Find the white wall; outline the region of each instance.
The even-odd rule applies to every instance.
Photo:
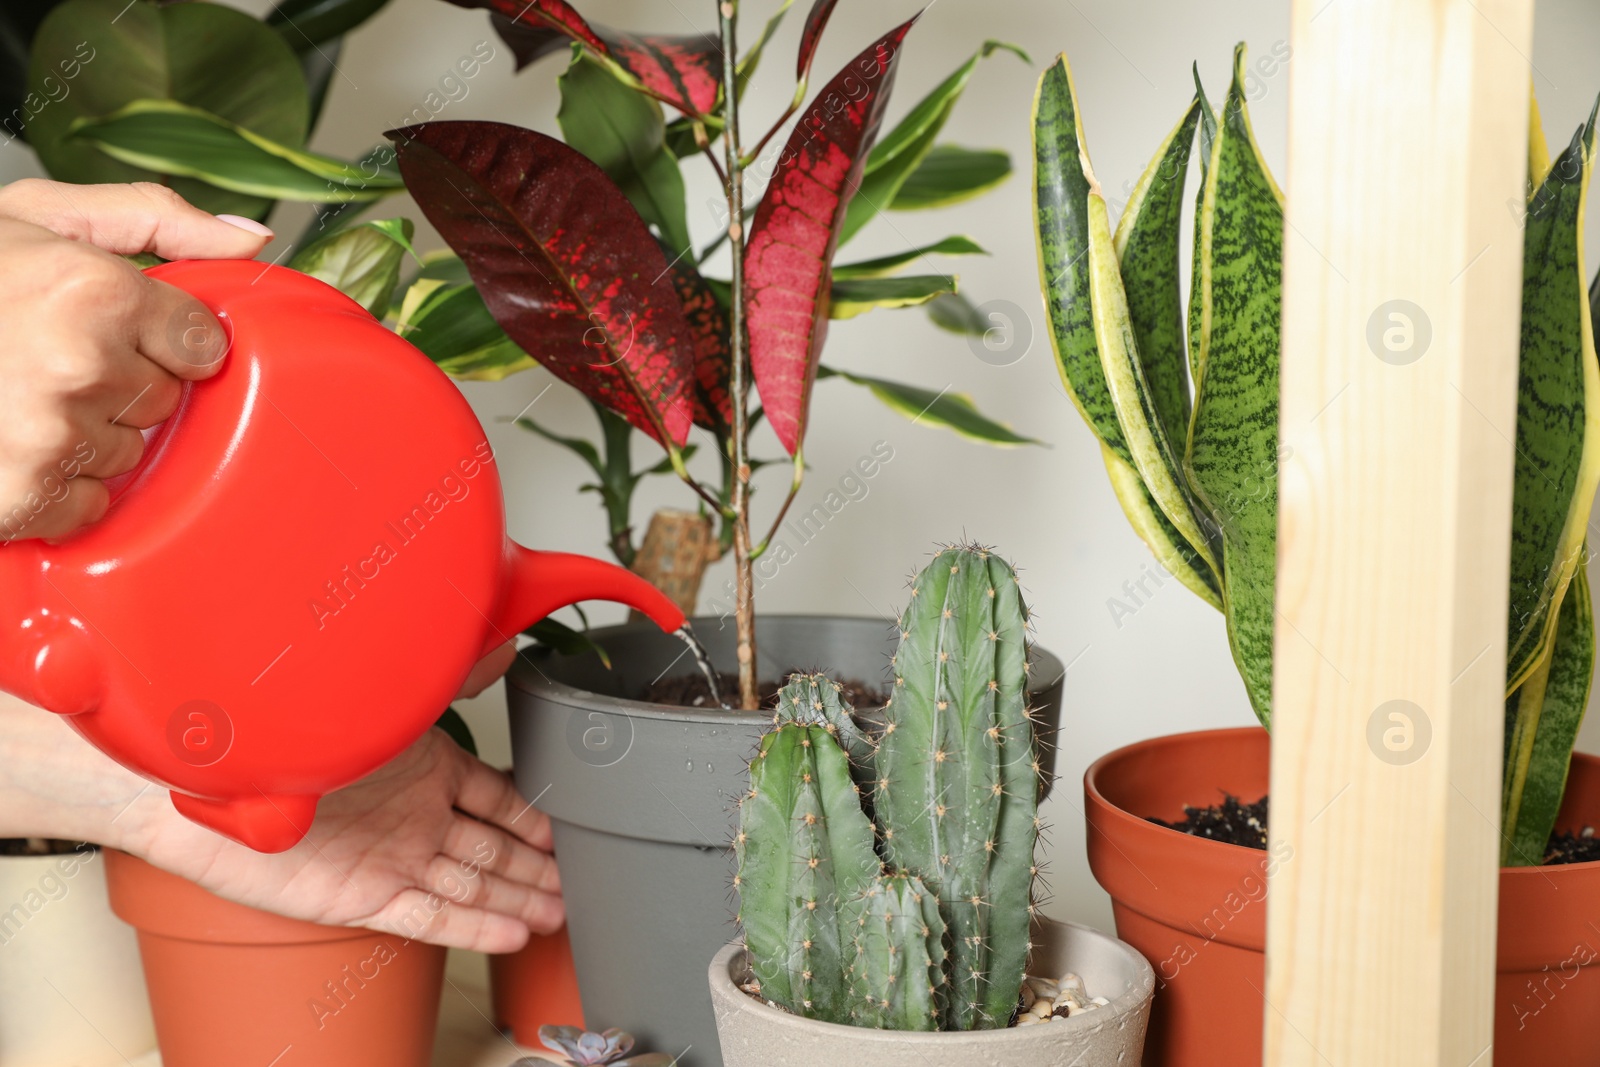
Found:
[[[807,452],[813,470],[797,507],[807,508],[879,439],[895,450],[865,499],[851,504],[761,592],[760,606],[770,612],[889,613],[900,604],[904,579],[935,543],[968,536],[995,544],[1021,566],[1043,644],[1071,663],[1060,762],[1062,782],[1050,804],[1053,914],[1110,927],[1109,907],[1083,862],[1080,774],[1094,757],[1122,744],[1161,733],[1253,722],[1229,655],[1220,617],[1169,579],[1132,615],[1115,621],[1107,605],[1129,581],[1160,572],[1119,513],[1091,437],[1060,390],[1040,309],[1029,204],[1030,100],[1039,69],[1063,49],[1072,59],[1094,163],[1108,196],[1119,200],[1189,100],[1195,59],[1215,100],[1225,90],[1232,44],[1243,38],[1259,58],[1287,38],[1287,4],[1272,0],[1196,5],[1175,0],[946,0],[934,4],[907,42],[891,122],[989,36],[1017,42],[1033,53],[1033,68],[1001,53],[981,67],[945,135],[959,144],[1007,148],[1023,171],[990,197],[937,214],[897,214],[871,228],[856,242],[863,257],[965,232],[993,251],[993,258],[953,263],[975,300],[1007,299],[1025,309],[1034,340],[1026,356],[1012,366],[992,367],[916,312],[880,313],[833,326],[826,361],[848,369],[970,393],[982,408],[1054,447],[996,451],[904,421],[843,382],[819,385]],[[555,134],[557,58],[514,76],[510,56],[490,33],[485,16],[429,0],[396,0],[348,44],[316,149],[357,155],[422,99],[454,61],[484,39],[501,49],[461,100],[439,117],[507,120]],[[569,454],[506,423],[553,381],[538,369],[503,383],[465,385],[501,456],[513,535],[537,546],[604,554],[603,516],[593,496],[573,492],[585,472]],[[1553,145],[1563,145],[1600,87],[1600,13],[1584,0],[1542,0],[1533,65]],[[844,0],[834,18],[816,69],[825,78],[875,36],[918,8],[914,0]],[[645,30],[679,32],[712,26],[712,0],[590,0],[577,5],[594,20]],[[1287,93],[1288,67],[1264,79],[1250,106],[1267,159],[1282,183]],[[770,51],[749,115],[776,115],[792,89],[786,77],[805,2]],[[578,394],[557,382],[532,410],[553,427],[587,433],[592,416]],[[507,749],[498,687],[468,709],[491,759],[504,760]],[[706,167],[689,161],[691,222],[700,241],[714,234],[713,185]],[[655,506],[687,504],[681,484],[664,478],[641,492],[636,516],[641,525]],[[0,178],[36,172],[26,148],[0,149]],[[290,208],[273,221],[292,239],[305,210]],[[785,475],[774,470],[756,508],[772,507]],[[1585,747],[1600,752],[1600,715],[1585,732]],[[774,4],[745,0],[749,24]],[[419,215],[408,201],[395,201],[383,213]],[[711,573],[707,589],[721,587],[727,568]],[[759,454],[775,454],[778,446],[763,434]]]

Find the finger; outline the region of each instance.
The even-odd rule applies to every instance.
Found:
[[[502,677],[509,669],[516,657],[516,647],[514,639],[497,648],[481,659],[473,668],[467,679],[463,684],[458,698],[466,698],[476,696]]]
[[[150,251],[164,258],[253,259],[273,236],[272,231],[259,223],[235,216],[214,216],[191,205],[168,187],[151,183],[75,185],[38,179],[26,179],[8,184],[0,194],[0,215],[39,225],[62,236],[86,242],[119,255]]]
[[[530,931],[530,925],[513,917],[483,909],[454,905],[439,895],[412,888],[402,891],[378,912],[356,925],[427,943],[490,953],[515,952],[526,944]],[[560,927],[560,922],[538,932],[552,932]]]
[[[154,279],[146,278],[147,284],[142,304],[137,313],[137,345],[139,352],[151,362],[180,379],[193,380],[208,378],[219,370],[229,345],[229,338],[222,325],[204,304],[181,289]]]
[[[458,816],[448,831],[441,852],[456,861],[465,878],[480,870],[488,871],[515,882],[553,893],[560,892],[560,880],[556,860],[546,851],[535,848],[498,828],[464,816]]]
[[[459,786],[454,806],[459,810],[483,822],[499,826],[535,848],[549,852],[553,843],[548,817],[523,798],[508,775],[494,770],[475,758]]]
[[[132,470],[143,456],[145,443],[143,434],[136,428],[107,422],[86,429],[83,439],[75,448],[74,455],[77,460],[79,473],[97,479],[109,479]]]
[[[143,430],[159,424],[169,417],[176,408],[182,396],[183,385],[179,379],[152,361],[135,354],[128,359],[127,385],[109,391],[105,408],[106,421],[120,426]]]
[[[61,539],[103,517],[109,505],[109,493],[103,482],[94,478],[83,476],[74,479],[51,483],[56,487],[43,494],[33,494],[21,501],[15,502],[0,518],[0,541],[15,538],[38,538]]]
[[[454,905],[473,907],[516,918],[533,929],[543,932],[559,927],[564,918],[564,903],[559,894],[545,891],[481,870],[469,878],[461,872],[459,862],[447,856],[439,855],[429,865],[426,888],[444,897]]]

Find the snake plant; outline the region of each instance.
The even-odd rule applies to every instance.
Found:
[[[1036,214],[1040,267],[1057,361],[1067,392],[1098,440],[1114,490],[1130,522],[1166,569],[1225,616],[1230,647],[1257,717],[1271,728],[1284,198],[1263,159],[1249,122],[1243,44],[1235,50],[1232,82],[1220,111],[1214,110],[1200,85],[1136,185],[1115,230],[1089,160],[1069,67],[1064,56],[1041,77],[1034,110]],[[1600,477],[1600,366],[1596,359],[1591,291],[1583,277],[1582,224],[1596,135],[1594,113],[1552,162],[1534,109],[1526,215],[1507,654],[1502,863],[1517,866],[1540,863],[1564,793],[1568,765],[1589,692],[1596,643],[1583,536]],[[1179,237],[1187,171],[1196,143],[1199,153],[1191,280],[1185,310],[1180,274]]]

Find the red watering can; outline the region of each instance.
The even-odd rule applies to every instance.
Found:
[[[188,261],[161,265],[148,273],[193,294],[214,312],[232,337],[228,358],[217,376],[188,386],[175,414],[159,428],[102,520],[57,545],[29,539],[0,546],[0,586],[10,603],[0,627],[0,688],[64,716],[85,738],[122,764],[167,787],[183,815],[262,852],[287,850],[307,833],[320,797],[369,773],[408,747],[445,709],[481,656],[559,607],[594,598],[625,602],[671,632],[685,623],[681,611],[649,583],[621,568],[582,556],[531,551],[508,540],[495,457],[471,408],[454,385],[427,358],[334,288],[295,271],[247,261]]]

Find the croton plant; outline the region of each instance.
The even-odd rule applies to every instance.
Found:
[[[982,335],[991,327],[946,272],[901,273],[936,256],[982,254],[975,240],[956,235],[854,263],[835,263],[837,250],[882,212],[934,208],[984,193],[1010,175],[1007,154],[938,143],[942,129],[982,58],[1017,47],[990,40],[883,133],[895,75],[914,17],[872,42],[813,95],[812,64],[838,0],[813,0],[800,35],[791,102],[756,139],[744,136],[740,98],[795,0],[777,0],[758,37],[741,51],[738,0],[707,6],[716,31],[682,36],[641,35],[594,24],[563,0],[450,0],[461,7],[487,8],[502,48],[485,41],[426,86],[384,143],[353,163],[306,150],[305,143],[335,80],[341,36],[386,5],[386,0],[284,0],[262,20],[214,2],[33,0],[2,16],[13,39],[32,40],[26,81],[12,75],[6,102],[52,176],[71,181],[166,181],[202,207],[264,219],[279,200],[320,205],[286,264],[336,284],[403,334],[446,371],[461,378],[497,379],[540,364],[590,400],[600,423],[599,441],[557,434],[523,414],[519,424],[571,450],[593,469],[615,556],[633,564],[632,495],[646,475],[678,475],[720,529],[714,549],[734,555],[741,706],[756,706],[753,571],[801,485],[813,387],[820,376],[855,382],[904,415],[997,445],[1030,441],[979,412],[966,396],[821,366],[829,322],[877,309],[924,305],[943,328]],[[560,82],[562,139],[504,123],[437,118],[460,113],[484,67],[569,54]],[[713,240],[697,249],[691,239],[680,160],[701,155],[720,181],[726,203]],[[356,223],[363,208],[405,188],[450,247],[405,270],[413,228],[404,218]],[[789,489],[763,537],[750,524],[752,477],[769,463],[790,469]],[[752,456],[751,433],[764,418],[785,457]],[[706,483],[688,465],[700,446],[715,448],[721,476]],[[633,462],[634,434],[650,437],[665,457],[641,470]]]
[[[1225,615],[1232,653],[1258,718],[1270,728],[1275,579],[1283,195],[1268,171],[1250,127],[1243,45],[1235,51],[1234,77],[1220,112],[1213,109],[1200,86],[1143,174],[1114,230],[1089,158],[1069,68],[1064,57],[1042,76],[1035,103],[1036,211],[1042,275],[1059,368],[1074,403],[1098,440],[1113,487],[1132,525],[1171,574]],[[1507,655],[1502,863],[1539,865],[1554,825],[1591,682],[1596,645],[1584,539],[1600,476],[1600,364],[1596,363],[1592,292],[1583,275],[1582,227],[1596,138],[1594,114],[1553,162],[1534,111],[1526,214]],[[1190,152],[1198,139],[1200,185],[1195,202],[1191,281],[1185,314],[1180,278],[1179,229]]]

